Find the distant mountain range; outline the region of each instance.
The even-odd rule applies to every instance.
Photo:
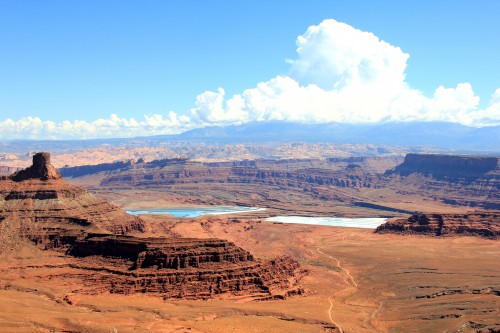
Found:
[[[256,122],[239,125],[222,126],[214,126],[191,130],[175,136],[179,139],[207,141],[236,142],[244,142],[255,141],[259,142],[274,141],[282,142],[287,141],[365,144],[373,144],[399,146],[431,146],[447,148],[485,148],[500,149],[500,126],[479,128],[469,127],[456,123],[434,122],[416,122],[373,124],[365,124],[361,125],[333,123],[325,124],[305,124],[281,122]]]
[[[254,122],[240,125],[220,126],[212,126],[190,130],[180,134],[118,139],[76,140],[60,140],[56,141],[42,140],[35,141],[27,140],[11,140],[0,143],[0,151],[4,150],[8,145],[11,150],[16,147],[20,150],[41,150],[62,149],[70,151],[76,147],[81,148],[101,147],[105,145],[114,146],[139,146],[143,145],[154,146],[166,141],[180,141],[214,143],[236,143],[293,142],[355,144],[369,144],[395,146],[424,147],[434,147],[466,151],[491,152],[496,153],[500,152],[500,126],[478,128],[465,126],[457,123],[435,122],[410,122],[374,124],[342,124],[338,123],[318,124],[305,124],[286,122]]]

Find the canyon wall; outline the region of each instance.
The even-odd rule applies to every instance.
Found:
[[[406,155],[403,163],[395,168],[393,172],[401,175],[406,176],[412,173],[416,173],[429,174],[436,178],[457,178],[474,179],[485,175],[486,173],[498,170],[500,166],[499,161],[500,159],[496,157],[474,156],[447,155],[429,154],[410,154]]]
[[[295,260],[287,255],[266,260],[257,260],[248,252],[230,242],[218,239],[174,238],[143,238],[120,236],[89,235],[84,239],[75,240],[69,252],[72,256],[82,257],[87,270],[99,272],[92,281],[101,289],[116,293],[128,294],[138,292],[160,293],[167,298],[208,298],[227,293],[234,295],[247,295],[258,299],[283,298],[304,292],[298,283],[306,273]],[[113,258],[114,263],[112,267],[94,265],[92,260],[85,260],[94,256]]]
[[[16,219],[16,223],[23,223],[32,227],[43,226],[44,230],[56,230],[62,225],[78,229],[82,226],[92,225],[94,229],[101,229],[113,233],[122,234],[133,231],[141,231],[144,225],[141,219],[128,214],[115,205],[94,196],[81,187],[69,184],[61,178],[60,174],[50,163],[50,156],[46,153],[40,153],[33,156],[33,165],[26,169],[17,172],[8,177],[4,176],[0,181],[0,217],[7,219]]]
[[[149,238],[127,235],[132,232],[139,233],[144,230],[144,223],[140,218],[128,214],[116,206],[94,196],[81,187],[67,184],[50,162],[50,154],[39,153],[33,156],[33,165],[12,175],[0,178],[0,237],[3,245],[13,233],[19,236],[12,241],[31,241],[43,248],[61,251],[80,260],[77,268],[83,271],[88,292],[104,292],[121,293],[148,292],[159,293],[166,297],[207,298],[226,293],[233,295],[255,297],[259,299],[282,298],[303,292],[298,283],[306,273],[295,260],[287,256],[263,260],[254,258],[250,253],[230,242],[220,239],[174,238]],[[150,165],[165,167],[182,164],[182,160],[170,161],[155,161]]]
[[[500,173],[499,158],[486,156],[437,155],[433,154],[408,154],[402,164],[385,173],[386,186],[396,188],[402,194],[419,193],[423,196],[435,199],[449,205],[471,207],[496,210],[500,209]]]
[[[476,212],[464,214],[415,214],[406,219],[398,219],[384,223],[376,229],[375,233],[414,234],[432,236],[477,236],[494,239],[500,238],[500,212]]]
[[[323,185],[352,188],[372,188],[378,180],[376,175],[367,173],[355,168],[347,168],[343,170],[322,168],[294,168],[293,165],[302,161],[290,161],[286,164],[282,162],[260,161],[249,161],[221,163],[202,163],[183,160],[171,161],[160,167],[152,163],[146,163],[141,168],[135,167],[127,168],[111,174],[102,180],[101,186],[105,186],[117,188],[128,186],[140,187],[144,186],[151,187],[179,184],[210,183],[240,183],[244,184],[253,183],[302,188],[307,185]]]
[[[280,160],[264,159],[223,162],[198,162],[183,158],[161,160],[145,163],[141,162],[100,174],[100,187],[118,191],[133,188],[176,191],[176,185],[189,186],[194,190],[197,186],[202,186],[207,191],[218,191],[233,187],[241,187],[248,191],[273,190],[278,187],[286,191],[297,192],[320,201],[336,201],[377,209],[389,198],[399,201],[402,197],[430,199],[447,205],[491,209],[500,209],[500,171],[498,167],[498,158],[485,156],[433,155],[427,154],[408,154],[404,160],[400,157],[355,157],[319,159],[298,159]],[[407,211],[399,205],[395,211]]]

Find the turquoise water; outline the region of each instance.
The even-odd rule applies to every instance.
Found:
[[[348,227],[365,228],[374,229],[387,221],[387,218],[355,218],[321,217],[312,217],[290,216],[276,216],[265,219],[267,221],[285,223],[307,224],[314,225],[333,226]]]
[[[263,208],[251,207],[227,206],[205,206],[203,207],[197,207],[175,208],[154,209],[142,210],[127,210],[127,213],[133,215],[150,214],[171,215],[175,217],[192,218],[200,216],[239,213],[250,212],[264,210]]]
[[[171,215],[175,217],[188,218],[194,218],[200,216],[210,215],[229,214],[251,212],[265,210],[264,208],[252,207],[226,206],[203,206],[201,207],[167,208],[136,210],[127,210],[127,213],[133,215],[150,214]],[[285,223],[291,223],[317,225],[332,226],[366,228],[374,229],[388,220],[385,218],[349,218],[327,217],[312,217],[290,216],[277,216],[264,219],[267,221]]]

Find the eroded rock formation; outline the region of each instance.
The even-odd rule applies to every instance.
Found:
[[[335,201],[386,211],[409,212],[400,206],[392,208],[385,205],[386,201],[398,202],[405,196],[409,201],[432,200],[446,205],[474,207],[481,209],[500,209],[500,170],[497,157],[424,154],[408,154],[403,163],[394,167],[403,160],[398,157],[360,157],[317,159],[261,160],[245,160],[241,161],[204,163],[182,158],[159,160],[143,163],[87,166],[88,172],[103,170],[109,168],[110,172],[102,172],[96,176],[100,181],[100,188],[125,191],[131,187],[173,192],[181,187],[186,188],[191,187],[194,191],[201,186],[209,193],[213,193],[212,197],[217,197],[217,192],[223,190],[227,192],[231,188],[243,188],[258,195],[267,196],[266,192],[273,192],[277,186],[284,191],[293,192],[319,203]],[[69,176],[78,176],[77,169],[64,169]],[[385,194],[377,189],[389,190]],[[182,196],[184,192],[176,192]]]
[[[161,294],[165,297],[186,298],[207,298],[222,294],[245,295],[255,296],[260,299],[273,298],[285,298],[291,295],[303,293],[297,283],[305,273],[294,259],[288,256],[277,257],[270,260],[257,260],[248,252],[227,241],[218,239],[168,238],[143,238],[120,236],[89,235],[86,239],[77,240],[71,248],[70,253],[75,256],[84,257],[83,262],[86,269],[99,272],[92,283],[111,292],[118,293],[150,292]],[[85,257],[94,258],[94,256],[113,258],[113,267],[107,263],[94,264]]]
[[[63,180],[58,172],[50,163],[50,155],[46,153],[39,153],[33,156],[33,165],[8,177],[3,177],[0,183],[0,218],[13,219],[20,223],[49,232],[62,228],[82,230],[90,226],[95,230],[99,229],[106,230],[111,233],[122,234],[133,231],[140,231],[144,228],[142,220],[126,213],[118,207],[94,196],[81,187],[69,184]]]
[[[85,280],[90,292],[108,292],[123,293],[146,292],[160,293],[166,297],[206,298],[225,293],[236,295],[249,295],[260,299],[285,297],[303,292],[298,283],[305,273],[296,261],[286,255],[268,260],[259,260],[233,243],[219,239],[174,238],[143,238],[124,234],[132,231],[141,232],[144,226],[142,219],[127,214],[119,208],[86,192],[83,188],[67,184],[50,163],[50,154],[40,153],[33,156],[33,166],[0,181],[0,226],[17,222],[27,238],[49,249],[64,251],[69,255],[80,258],[81,264],[77,268],[93,273]]]
[[[102,180],[101,186],[120,188],[127,186],[141,187],[146,186],[150,188],[178,184],[207,183],[231,183],[277,185],[301,189],[311,186],[327,186],[347,188],[372,188],[379,180],[377,176],[372,173],[365,172],[359,168],[351,168],[339,169],[327,164],[325,168],[314,167],[318,163],[324,164],[328,162],[320,161],[290,160],[282,161],[265,160],[232,162],[208,163],[194,162],[184,158],[175,158],[155,161],[127,166],[120,169],[116,168],[114,172]],[[69,176],[79,176],[75,168],[63,169],[63,173]],[[93,166],[95,172],[99,172],[101,166]]]
[[[94,165],[86,165],[62,168],[60,171],[63,177],[80,177],[91,174],[106,171],[111,171],[121,169],[132,165],[134,161],[128,160],[130,161],[121,161],[110,163],[105,163]]]
[[[60,173],[54,168],[50,162],[50,154],[46,152],[42,152],[34,155],[33,158],[33,164],[29,167],[14,174],[9,177],[12,181],[19,182],[26,180],[35,179],[45,180],[44,181],[51,179],[52,180],[56,180],[61,178]]]
[[[395,168],[386,172],[385,186],[396,189],[401,195],[416,194],[439,201],[449,205],[475,207],[483,209],[491,209],[496,210],[500,209],[500,170],[499,157],[425,154],[407,154],[403,163]]]
[[[376,229],[376,233],[416,234],[435,236],[479,236],[487,238],[496,239],[500,238],[500,212],[491,211],[493,212],[477,212],[465,214],[417,214],[413,215],[407,219],[398,219],[384,223]]]
[[[499,169],[500,165],[498,157],[476,156],[446,155],[432,154],[416,154],[410,153],[405,156],[404,162],[395,168],[393,172],[401,175],[406,176],[412,173],[419,173],[432,175],[435,178],[463,178],[471,180],[484,176],[489,172],[493,172]]]

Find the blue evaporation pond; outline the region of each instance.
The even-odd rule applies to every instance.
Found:
[[[209,215],[230,214],[250,212],[265,210],[263,208],[253,207],[225,206],[204,206],[202,207],[196,207],[174,208],[157,209],[139,210],[127,210],[127,214],[128,213],[132,215],[151,214],[167,215],[171,215],[175,217],[192,218],[205,215]]]
[[[305,224],[314,225],[331,226],[348,227],[365,228],[374,229],[387,221],[387,218],[349,218],[327,217],[313,217],[291,216],[276,216],[264,219],[267,221],[285,223]]]

